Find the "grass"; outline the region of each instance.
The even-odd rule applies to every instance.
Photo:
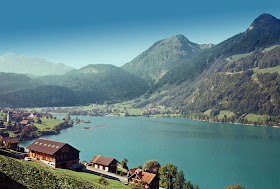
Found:
[[[90,182],[97,183],[98,183],[98,181],[100,177],[101,176],[98,176],[93,174],[82,172],[77,172],[69,170],[62,170],[64,171],[69,175],[74,175],[72,176],[81,177],[79,178],[84,179]],[[113,180],[104,178],[108,181],[109,185],[107,186],[110,188],[122,189],[126,189],[131,188],[127,186],[118,181]]]
[[[226,59],[228,62],[229,63],[230,63],[237,60],[241,58],[243,58],[253,53],[254,52],[249,52],[251,53],[242,54],[238,54],[231,56]]]
[[[226,110],[221,110],[219,114],[217,115],[218,119],[220,119],[224,118],[225,114],[227,117],[228,118],[233,117],[235,115],[234,112],[233,112]]]
[[[261,69],[257,68],[253,68],[254,74],[252,75],[252,79],[257,79],[257,74],[266,73],[273,73],[275,72],[280,73],[280,66],[275,66],[277,67],[267,68]]]
[[[275,48],[280,46],[280,45],[275,45],[268,48],[266,48],[262,51],[264,52],[267,52],[274,49]]]
[[[50,119],[40,118],[42,122],[41,124],[37,123],[34,123],[34,127],[35,125],[38,129],[40,131],[48,130],[47,128],[51,128],[49,130],[52,130],[54,126],[58,125],[64,122],[63,120],[57,119]]]
[[[78,183],[82,184],[81,188],[85,188],[90,185],[91,186],[100,186],[100,188],[106,188],[99,184],[98,185],[99,176],[93,174],[82,172],[77,172],[70,170],[64,169],[60,169],[45,167],[37,163],[30,161],[25,161],[19,160],[5,156],[0,156],[0,161],[1,159],[0,165],[4,163],[9,164],[5,167],[11,167],[6,170],[0,170],[3,171],[13,172],[17,177],[10,177],[13,179],[17,179],[18,181],[22,181],[28,177],[28,182],[24,182],[30,187],[30,183],[34,185],[33,180],[36,181],[37,185],[41,182],[38,179],[38,173],[46,175],[51,182],[55,182],[54,179],[59,182],[60,181],[69,180],[70,184]],[[118,181],[107,179],[105,177],[109,184],[107,188],[124,189],[128,189],[131,188],[127,186]],[[51,186],[56,183],[47,183]],[[45,178],[41,181],[43,182],[47,179]],[[70,187],[65,187],[68,188]]]
[[[213,109],[209,109],[203,113],[206,114],[204,115],[210,116],[211,112]]]
[[[263,115],[251,114],[252,113],[248,114],[244,117],[249,121],[252,122],[258,122],[259,120],[264,121],[270,116],[266,115]]]

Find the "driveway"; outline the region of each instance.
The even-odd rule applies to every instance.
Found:
[[[118,174],[108,172],[104,170],[94,168],[91,166],[86,166],[86,170],[85,170],[86,172],[94,174],[99,176],[102,175],[103,175],[104,178],[106,178],[119,181],[123,183],[128,183],[128,178],[123,176],[117,175]]]

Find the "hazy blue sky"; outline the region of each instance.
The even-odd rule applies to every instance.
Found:
[[[0,21],[1,21],[0,38],[0,55],[8,52],[12,52],[18,55],[23,55],[31,57],[38,56],[56,63],[63,63],[72,67],[79,68],[89,64],[112,64],[120,66],[128,62],[152,45],[155,42],[173,35],[182,34],[186,36],[190,41],[201,44],[206,43],[212,43],[217,44],[230,37],[246,30],[256,17],[263,13],[269,13],[280,19],[280,0],[255,1],[237,0],[233,1],[219,0],[204,1],[198,0],[194,1],[171,0],[173,1],[122,0],[78,1],[62,0],[50,1],[12,0],[10,1],[1,2]]]

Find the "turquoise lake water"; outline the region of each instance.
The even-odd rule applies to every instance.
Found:
[[[75,124],[74,127],[63,130],[58,135],[44,136],[42,138],[64,142],[66,142],[80,150],[80,161],[87,160],[88,162],[96,155],[102,155],[116,158],[120,161],[124,158],[128,159],[128,167],[133,168],[139,165],[143,165],[145,161],[154,159],[162,164],[171,163],[184,171],[186,179],[191,181],[194,185],[198,184],[200,188],[215,189],[222,189],[229,185],[236,184],[241,184],[247,189],[280,189],[280,129],[276,128],[252,126],[228,124],[224,123],[213,123],[184,119],[160,118],[122,117],[100,117],[78,116],[82,120],[89,120],[93,123]],[[26,141],[20,144],[24,146],[29,145],[32,141]],[[93,129],[83,129],[83,127],[93,127]],[[55,115],[59,118],[65,117],[62,115]],[[110,127],[94,127],[107,125]]]

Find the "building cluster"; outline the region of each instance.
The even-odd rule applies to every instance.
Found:
[[[0,128],[2,128],[2,129],[7,127],[7,125],[5,125],[5,122],[10,123],[14,122],[18,122],[22,124],[24,126],[26,126],[34,122],[34,118],[36,117],[39,118],[43,115],[37,112],[26,112],[19,110],[9,110],[1,109],[0,111],[1,113],[5,113],[7,115],[6,118],[7,119],[0,119]]]
[[[69,168],[74,165],[79,163],[79,155],[80,151],[75,148],[67,143],[60,142],[49,140],[39,138],[28,146],[25,148],[29,150],[29,156],[36,159],[40,160],[49,165],[56,168]],[[134,185],[138,185],[136,184],[143,183],[142,188],[159,189],[159,178],[157,174],[146,172],[140,169],[135,168],[128,171],[128,180],[129,184]],[[113,173],[117,173],[117,167],[118,161],[114,158],[98,155],[96,155],[90,162],[89,166],[92,168],[97,169],[104,171]]]

